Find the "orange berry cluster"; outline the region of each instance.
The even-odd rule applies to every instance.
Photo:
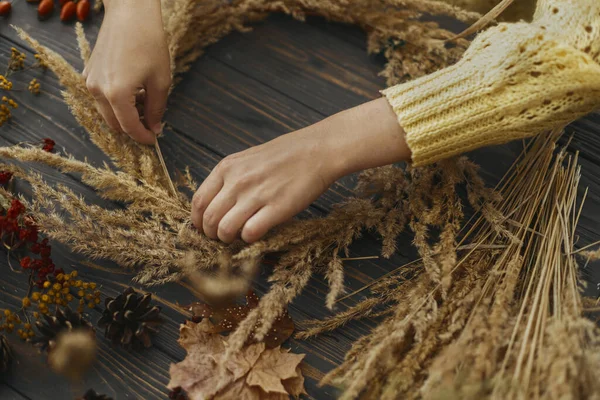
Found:
[[[3,96],[1,100],[0,107],[0,127],[12,117],[11,108],[17,108],[18,104],[13,100],[4,96]],[[0,83],[2,80],[3,76],[0,76]],[[11,85],[13,83],[9,82]]]
[[[9,91],[11,90],[13,85],[12,82],[7,79],[4,75],[0,75],[0,89],[1,89]]]
[[[36,58],[37,64],[36,66],[42,68],[42,69],[46,69],[48,68],[48,64],[46,62],[39,54],[35,54],[34,56],[35,60]]]
[[[89,308],[93,308],[101,302],[100,298],[101,294],[97,288],[97,284],[93,282],[87,282],[75,279],[78,277],[77,271],[73,271],[67,274],[61,273],[55,276],[48,276],[47,280],[43,282],[41,290],[32,293],[30,298],[23,298],[23,307],[26,308],[36,303],[40,313],[45,314],[49,314],[49,308],[53,303],[57,306],[67,306],[76,299],[78,302],[77,312],[83,312],[85,305]]]
[[[23,69],[25,65],[26,54],[22,52],[21,52],[14,47],[11,47],[11,56],[8,67],[10,71],[11,70],[16,71],[16,70]]]
[[[36,95],[40,93],[40,84],[37,80],[36,78],[35,78],[31,80],[29,84],[28,89],[31,93],[36,94]]]
[[[17,329],[17,333],[21,339],[26,340],[26,339],[34,337],[35,335],[32,328],[32,324],[28,322],[23,323],[19,316],[8,309],[5,309],[3,313],[4,314],[0,314],[0,331],[5,331],[8,333],[12,333],[17,326],[23,325],[22,328]]]

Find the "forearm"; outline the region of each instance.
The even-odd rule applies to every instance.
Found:
[[[318,154],[318,158],[323,160],[323,165],[314,167],[324,171],[325,176],[334,180],[354,172],[390,164],[397,162],[410,160],[411,154],[404,138],[404,132],[398,122],[396,115],[385,98],[380,98],[334,115],[316,124],[291,134],[295,136],[297,143],[307,142]]]
[[[142,18],[146,12],[155,12],[156,10],[160,10],[160,0],[104,0],[103,2],[106,12],[109,12],[114,9],[118,9],[120,7],[135,8],[136,13]]]
[[[385,98],[380,98],[337,114],[323,121],[324,128],[327,132],[326,138],[331,142],[329,147],[335,149],[333,156],[339,160],[338,170],[342,176],[359,171],[391,164],[397,162],[410,160],[411,156],[410,151],[405,140],[405,133],[399,124],[395,113]]]

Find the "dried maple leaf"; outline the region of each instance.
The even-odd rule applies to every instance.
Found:
[[[255,343],[245,346],[241,351],[225,362],[223,357],[227,344],[227,338],[217,333],[218,328],[206,317],[199,323],[188,322],[181,326],[179,343],[188,353],[185,359],[177,364],[172,364],[170,370],[171,378],[168,387],[172,389],[178,387],[186,391],[191,400],[202,399],[227,400],[281,400],[288,399],[290,395],[297,397],[304,392],[304,380],[299,365],[304,356],[291,353],[279,347],[268,349],[264,343]],[[224,387],[223,389],[217,392],[217,387]],[[221,375],[223,365],[225,374]]]
[[[179,343],[188,353],[185,359],[181,363],[171,365],[170,370],[171,381],[169,383],[168,387],[172,389],[180,387],[185,390],[192,399],[203,399],[213,397],[216,393],[216,388],[219,382],[218,366],[216,358],[221,356],[226,348],[222,336],[210,333],[213,324],[208,320],[203,320],[200,324],[188,323],[181,326]]]
[[[264,400],[264,396],[261,396],[261,392],[258,388],[249,386],[245,383],[245,379],[242,378],[237,380],[215,396],[213,400]]]
[[[253,344],[246,347],[240,352],[234,355],[226,362],[226,366],[229,371],[233,373],[233,378],[236,380],[246,375],[255,365],[265,350],[265,343],[256,343],[258,344]]]
[[[223,333],[233,331],[246,317],[251,310],[257,307],[260,299],[252,290],[246,296],[246,305],[234,304],[226,307],[218,308],[212,307],[207,304],[199,303],[193,303],[189,308],[192,313],[195,320],[200,320],[208,318],[215,324],[214,333]],[[281,345],[291,336],[295,328],[294,323],[286,309],[283,314],[276,319],[270,331],[265,335],[264,342],[268,348],[274,348]],[[254,340],[252,335],[250,340]]]
[[[305,380],[299,365],[296,370],[296,376],[292,378],[287,379],[282,382],[288,394],[295,398],[299,397],[303,394],[307,395],[307,392],[305,391],[304,384]]]
[[[251,370],[250,370],[246,379],[246,383],[251,386],[257,386],[269,393],[276,393],[289,394],[281,382],[297,376],[297,368],[304,357],[304,355],[293,354],[278,347],[263,352],[260,356]]]

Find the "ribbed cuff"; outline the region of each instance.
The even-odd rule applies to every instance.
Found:
[[[412,153],[413,164],[417,166],[427,164],[484,146],[505,143],[512,140],[527,137],[569,122],[591,111],[600,104],[600,66],[587,54],[567,45],[560,44],[553,40],[545,40],[538,29],[527,24],[504,24],[480,35],[463,59],[455,65],[414,81],[392,87],[382,91],[397,115],[400,124],[406,133],[406,141]],[[502,42],[502,36],[513,42]],[[499,43],[497,47],[488,43]]]

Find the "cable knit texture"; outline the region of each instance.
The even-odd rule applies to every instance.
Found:
[[[406,140],[411,150],[413,165],[423,165],[484,146],[504,143],[516,139],[528,137],[568,123],[600,107],[600,0],[539,0],[532,23],[504,23],[489,29],[478,35],[460,61],[455,65],[408,83],[395,86],[382,91],[398,116],[398,121],[406,133]]]

